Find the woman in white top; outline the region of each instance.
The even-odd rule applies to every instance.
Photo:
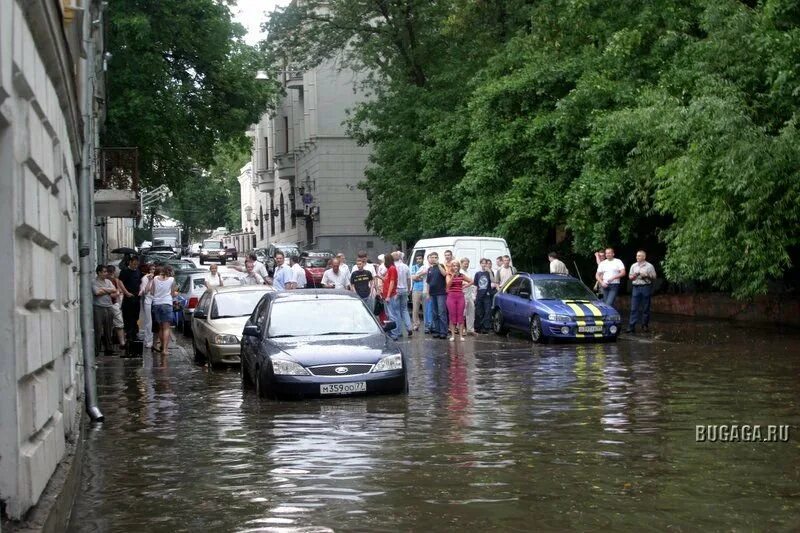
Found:
[[[148,274],[143,277],[141,282],[139,295],[142,297],[141,300],[140,321],[142,325],[145,348],[152,348],[153,344],[152,311],[152,304],[153,298],[152,294],[147,292],[147,288],[150,282],[155,276],[155,265],[149,264],[146,268]]]
[[[152,279],[148,285],[148,290],[153,296],[152,306],[155,321],[159,324],[159,332],[160,348],[153,348],[157,351],[161,351],[164,354],[168,353],[168,347],[171,334],[171,328],[173,316],[173,298],[178,292],[174,277],[171,276],[173,272],[171,266],[163,266],[159,274]]]
[[[209,274],[205,279],[205,285],[207,289],[211,289],[216,287],[220,287],[224,286],[223,280],[218,272],[218,265],[212,263],[210,266],[210,270]]]

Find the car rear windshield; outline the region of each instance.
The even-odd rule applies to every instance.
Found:
[[[211,319],[238,317],[251,315],[255,307],[265,293],[261,291],[244,291],[240,292],[231,292],[219,293],[215,298],[212,306]]]
[[[219,241],[204,241],[202,246],[206,249],[213,249],[218,250],[223,248],[221,242]]]
[[[329,258],[320,258],[314,257],[312,258],[305,258],[305,263],[306,267],[313,268],[326,268]]]
[[[581,281],[565,279],[566,280],[536,280],[534,283],[534,298],[541,300],[594,300],[597,298]]]
[[[184,294],[188,293],[192,293],[201,289],[205,289],[205,278],[201,277],[193,277],[187,276],[182,279],[182,282],[179,283],[179,292]],[[176,283],[178,283],[179,278],[176,277]]]
[[[343,334],[374,334],[381,331],[370,313],[359,299],[321,299],[319,300],[287,301],[278,301],[272,305],[268,333],[269,337],[282,337],[313,336]]]

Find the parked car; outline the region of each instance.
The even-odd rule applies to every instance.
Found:
[[[177,260],[167,260],[165,264],[172,266],[173,270],[176,272],[184,270],[196,270],[197,266],[192,261],[183,259]]]
[[[191,325],[193,313],[198,303],[200,298],[206,290],[206,285],[205,281],[208,271],[197,269],[193,271],[185,271],[176,276],[176,283],[178,287],[179,293],[187,302],[182,311],[182,333],[187,336],[192,336]]]
[[[601,301],[589,288],[578,279],[562,275],[518,273],[502,286],[494,297],[492,322],[495,333],[504,335],[509,328],[526,331],[533,342],[539,343],[551,338],[595,338],[615,341],[619,332],[621,317],[615,309]]]
[[[251,253],[255,254],[257,258],[258,261],[266,265],[267,257],[267,249],[265,248],[255,248],[257,249],[253,249]]]
[[[218,363],[238,364],[240,360],[240,339],[244,325],[263,296],[275,290],[269,285],[248,285],[246,286],[227,286],[214,288],[204,292],[195,308],[191,323],[195,362],[200,363],[207,362],[210,366]]]
[[[312,275],[315,286],[319,286],[323,275],[327,267],[328,261],[335,257],[334,253],[330,251],[304,251],[301,255],[300,263],[302,267],[308,269]]]
[[[217,261],[224,265],[226,264],[226,253],[222,241],[218,239],[208,239],[203,241],[200,252],[200,265],[204,265],[206,261]]]
[[[226,247],[226,257],[227,259],[236,260],[238,259],[238,252],[235,246],[230,245]]]
[[[275,261],[275,254],[279,251],[283,252],[286,259],[293,255],[300,255],[300,247],[295,243],[271,243],[267,250],[265,262],[266,267],[270,276],[274,275]]]
[[[201,248],[201,244],[199,243],[192,243],[190,246],[189,253],[190,257],[198,257],[200,253]]]
[[[366,307],[359,297],[348,291],[327,289],[313,289],[306,291],[285,291],[269,293],[261,300],[245,324],[242,332],[241,351],[243,384],[254,383],[258,397],[320,397],[374,393],[401,393],[407,391],[406,358],[398,344],[388,338],[385,331],[395,328],[395,323],[388,323],[382,328],[373,314]]]
[[[138,253],[142,253],[152,247],[152,242],[150,241],[143,241],[137,249]]]

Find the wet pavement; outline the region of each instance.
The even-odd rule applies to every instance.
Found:
[[[88,429],[82,486],[68,531],[449,531],[461,529],[512,531],[583,529],[666,530],[794,530],[800,523],[800,335],[797,331],[749,330],[714,321],[693,322],[672,320],[650,335],[607,344],[564,344],[533,346],[522,337],[481,336],[453,343],[416,336],[403,342],[410,356],[409,395],[297,401],[259,400],[251,389],[242,390],[238,368],[210,370],[193,365],[190,344],[178,334],[178,344],[167,357],[149,354],[142,359],[100,358],[98,372],[99,400],[106,422]],[[697,424],[789,424],[789,442],[695,442]]]

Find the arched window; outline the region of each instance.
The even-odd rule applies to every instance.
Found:
[[[263,206],[259,204],[259,218],[258,220],[259,224],[260,236],[261,240],[264,240],[264,229],[265,221],[263,215]]]
[[[274,202],[274,197],[275,196],[271,195],[270,202],[270,214],[269,214],[271,229],[270,236],[274,236],[275,232],[275,220],[274,213],[275,209]]]
[[[280,226],[281,232],[285,232],[285,209],[284,196],[281,190],[280,197],[280,203],[279,207],[280,213]]]

